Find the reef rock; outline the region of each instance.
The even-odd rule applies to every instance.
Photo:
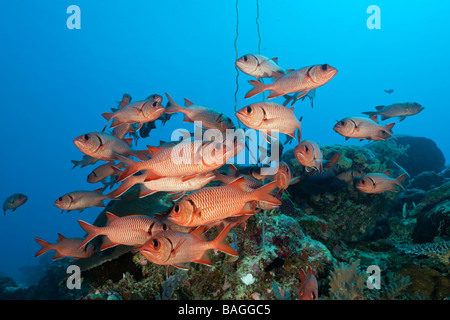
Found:
[[[450,215],[450,181],[428,192],[424,199],[412,210],[410,215],[417,217],[417,224],[411,236],[415,243],[421,243],[432,242],[436,236],[445,237],[450,236],[447,232],[449,227],[445,227],[448,223]]]
[[[409,146],[406,152],[398,157],[396,161],[402,167],[409,173],[411,178],[425,171],[433,171],[438,173],[445,169],[446,160],[442,152],[433,140],[423,137],[404,136],[401,135],[395,136],[397,144],[404,146]]]
[[[301,176],[300,182],[289,187],[289,193],[293,203],[310,216],[323,220],[335,238],[333,241],[356,242],[367,232],[375,227],[377,221],[387,215],[390,205],[397,194],[396,192],[387,192],[380,194],[365,194],[354,188],[353,184],[339,180],[336,176],[344,171],[357,170],[367,173],[372,172],[383,172],[390,168],[394,176],[399,169],[395,167],[389,167],[389,163],[381,162],[372,150],[366,147],[334,145],[322,147],[322,152],[325,158],[333,152],[338,152],[340,156],[336,164],[321,173],[306,173],[303,166],[298,163],[290,150],[283,155],[282,160],[289,164],[294,176]]]

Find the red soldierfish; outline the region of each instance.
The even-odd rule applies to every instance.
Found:
[[[362,113],[371,116],[381,115],[381,119],[383,121],[392,117],[400,117],[400,121],[402,121],[408,116],[414,115],[420,113],[424,108],[420,104],[413,102],[414,103],[406,102],[402,103],[396,103],[389,105],[385,106],[383,105],[375,107],[377,111],[373,112],[364,112]]]
[[[238,256],[236,250],[226,243],[226,238],[232,225],[228,225],[213,241],[205,241],[202,237],[204,227],[200,227],[189,233],[185,233],[169,231],[159,233],[146,242],[139,250],[142,255],[151,262],[162,265],[167,265],[167,276],[169,276],[169,265],[186,270],[189,269],[182,264],[186,263],[193,262],[211,266],[212,264],[208,254],[208,250],[218,250],[232,256]]]
[[[404,189],[401,183],[406,176],[406,174],[402,174],[402,175],[395,179],[389,176],[389,171],[382,173],[372,173],[366,174],[360,177],[360,178],[355,185],[356,189],[362,192],[371,194],[380,193],[387,191],[399,191],[395,188],[395,184]]]
[[[120,139],[106,133],[91,132],[78,137],[73,141],[79,150],[85,154],[94,158],[106,161],[114,159],[113,153],[116,153],[126,157],[131,156],[135,156],[142,160],[147,159],[148,152],[147,150],[137,151],[131,149],[130,144],[133,139]]]
[[[274,58],[270,59],[264,56],[257,54],[247,54],[236,60],[235,64],[242,72],[258,79],[261,78],[270,78],[274,77],[274,73],[278,74],[284,74],[294,70],[286,70],[278,66],[278,58]]]
[[[315,65],[302,68],[284,75],[278,75],[280,76],[275,82],[267,84],[262,84],[261,82],[254,80],[250,80],[249,83],[255,87],[246,93],[245,98],[249,98],[264,91],[270,90],[269,99],[292,93],[301,92],[303,93],[295,97],[299,99],[306,95],[309,91],[317,88],[325,84],[333,78],[337,74],[337,69],[326,64],[321,65]]]
[[[17,208],[25,203],[28,199],[28,198],[25,194],[17,193],[8,197],[5,201],[3,205],[4,216],[5,215],[7,210],[11,210],[14,212]]]
[[[299,182],[300,177],[293,178],[292,173],[288,164],[282,161],[280,161],[278,170],[273,176],[273,180],[277,181],[278,185],[278,193],[280,198],[290,185]]]
[[[127,105],[121,109],[113,113],[104,112],[102,115],[108,122],[112,120],[111,127],[112,128],[116,127],[121,124],[128,123],[138,123],[140,127],[144,123],[158,119],[166,111],[163,105],[157,101],[151,100],[142,100]]]
[[[237,179],[241,178],[245,179],[241,185],[242,190],[247,192],[251,192],[263,186],[264,178],[260,181],[253,177],[242,174],[232,165],[230,165],[230,169],[227,175],[222,174],[215,169],[214,172],[216,179],[226,185],[233,183]],[[265,210],[269,210],[278,208],[278,204],[275,204],[262,201],[253,201],[256,203],[247,203],[247,207],[252,208],[254,206],[259,209]],[[234,216],[223,220],[242,220],[244,216]],[[278,188],[280,183],[278,180]]]
[[[337,122],[333,129],[338,133],[343,136],[347,139],[352,138],[363,140],[365,139],[370,140],[383,140],[393,136],[392,128],[396,123],[391,123],[384,126],[377,123],[376,115],[370,118],[355,117],[351,117],[345,118]]]
[[[295,117],[294,108],[288,108],[282,105],[272,102],[261,102],[249,105],[239,110],[236,115],[243,124],[252,129],[259,130],[259,131],[266,130],[270,131],[275,130],[295,138],[295,132],[298,128],[299,136],[301,129],[301,122]],[[266,134],[270,135],[272,134],[268,133]]]
[[[100,250],[103,250],[120,244],[130,246],[141,246],[153,236],[160,232],[167,230],[167,227],[157,219],[147,216],[141,215],[135,215],[120,217],[106,211],[107,221],[105,227],[98,227],[87,223],[81,220],[78,220],[79,224],[87,233],[87,235],[83,242],[79,246],[80,248],[84,246],[97,236],[104,235],[107,239],[104,238]]]
[[[221,142],[201,141],[197,140],[189,141],[183,141],[171,147],[164,149],[159,152],[151,159],[139,162],[117,155],[116,158],[126,164],[126,168],[118,179],[118,183],[141,170],[146,170],[146,181],[157,179],[170,176],[189,176],[214,170],[219,168],[226,163],[226,161],[236,155],[235,149],[227,145],[231,144],[226,142],[222,143]]]
[[[75,210],[79,210],[83,211],[85,208],[94,207],[105,207],[103,200],[109,199],[113,199],[112,194],[108,194],[104,195],[101,194],[102,188],[92,191],[74,191],[64,195],[60,197],[55,201],[54,205],[60,209],[70,211]]]
[[[94,245],[90,244],[84,248],[80,248],[80,244],[82,243],[83,239],[79,238],[67,238],[62,235],[58,233],[58,239],[56,244],[52,244],[39,238],[35,238],[36,242],[42,246],[42,247],[35,255],[36,258],[50,250],[56,250],[53,260],[59,259],[65,257],[71,257],[75,259],[82,258],[88,258],[95,254],[96,250]]]
[[[300,274],[301,282],[302,284],[300,288],[299,299],[302,300],[318,300],[318,285],[317,280],[313,273],[311,268],[309,266],[307,270],[306,274],[302,269]]]
[[[110,162],[99,166],[92,171],[87,177],[87,182],[91,183],[95,183],[99,182],[112,175],[119,175],[121,172],[113,162]]]
[[[345,182],[350,185],[353,185],[355,181],[355,178],[358,178],[364,175],[365,173],[359,170],[348,170],[350,171],[345,171],[340,173],[336,175],[336,178]]]
[[[320,148],[316,142],[307,139],[303,141],[298,145],[294,149],[294,155],[297,161],[304,166],[307,172],[309,172],[313,169],[318,171],[320,174],[323,170],[323,164],[324,160]]]
[[[179,112],[184,114],[184,122],[201,122],[201,126],[205,128],[218,130],[225,133],[227,129],[235,129],[234,125],[231,119],[222,113],[214,109],[204,106],[196,105],[189,101],[190,100],[185,99],[185,107],[179,106],[166,92],[166,95],[169,101],[166,107],[167,107],[166,113],[170,114],[174,113]]]
[[[171,194],[182,193],[178,198],[182,196],[185,192],[197,190],[205,186],[210,182],[215,179],[215,175],[211,172],[204,173],[190,176],[183,176],[165,177],[149,181],[145,181],[146,177],[145,173],[138,175],[134,175],[125,180],[113,193],[115,197],[119,197],[134,185],[139,184],[140,192],[139,198],[142,198],[161,191],[164,192],[168,192]]]
[[[248,214],[254,214],[256,207],[256,201],[268,202],[275,205],[281,204],[281,201],[274,197],[271,193],[277,186],[277,182],[275,181],[254,190],[249,191],[245,191],[247,187],[244,177],[242,177],[229,184],[224,186],[203,188],[188,195],[181,199],[173,208],[168,219],[182,226],[199,226],[230,217]]]

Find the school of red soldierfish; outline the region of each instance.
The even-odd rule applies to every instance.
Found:
[[[234,138],[197,140],[191,137],[176,142],[162,142],[157,146],[150,146],[145,150],[134,150],[131,146],[133,138],[125,138],[126,134],[136,137],[137,131],[147,125],[150,131],[157,119],[165,123],[175,113],[183,113],[185,122],[200,122],[204,130],[214,129],[222,133],[236,128],[228,116],[212,108],[195,104],[185,98],[184,107],[179,105],[167,94],[168,103],[164,108],[162,95],[154,94],[143,100],[132,102],[130,94],[124,94],[118,108],[102,114],[107,122],[102,131],[85,133],[74,139],[74,144],[84,154],[81,161],[72,160],[74,167],[94,164],[99,160],[104,162],[88,175],[87,181],[91,183],[103,182],[105,187],[90,191],[73,191],[58,198],[53,205],[63,210],[81,210],[91,207],[105,207],[103,201],[117,199],[134,185],[139,185],[140,198],[159,192],[166,192],[174,195],[174,205],[167,217],[154,217],[133,215],[121,217],[107,212],[107,224],[103,227],[94,226],[79,219],[79,225],[88,233],[84,239],[66,238],[60,234],[56,244],[51,244],[41,239],[35,240],[44,247],[36,253],[36,257],[52,249],[56,250],[55,259],[67,256],[74,258],[88,258],[96,253],[90,241],[98,236],[103,236],[101,250],[121,244],[133,247],[151,262],[167,266],[167,273],[170,265],[186,270],[185,263],[193,262],[211,265],[208,250],[217,250],[233,256],[239,255],[225,240],[231,228],[245,224],[250,217],[262,210],[277,208],[281,203],[281,195],[293,183],[299,182],[299,178],[293,177],[287,163],[279,162],[279,170],[272,176],[261,175],[258,166],[240,171],[231,164],[227,175],[217,171],[245,148],[245,141]],[[282,97],[286,100],[281,104],[266,101],[248,105],[237,111],[235,115],[246,127],[261,132],[268,141],[274,139],[273,132],[282,133],[299,141],[294,150],[295,159],[309,172],[322,172],[328,160],[324,160],[318,144],[312,140],[301,140],[301,121],[295,116],[294,108],[286,106],[306,97],[314,98],[316,89],[328,83],[338,73],[337,69],[327,64],[321,64],[301,68],[297,70],[280,68],[276,58],[271,59],[257,54],[246,54],[236,61],[236,66],[244,73],[257,79],[248,81],[253,87],[244,97],[249,98],[265,91],[270,91],[268,99]],[[348,117],[337,122],[333,129],[347,139],[383,140],[393,136],[392,129],[394,122],[383,126],[376,121],[379,114],[383,120],[393,117],[400,117],[400,121],[423,110],[418,103],[398,103],[388,106],[378,106],[374,112],[364,112],[370,118]],[[392,179],[386,173],[367,173],[350,171],[340,174],[341,178],[352,183],[359,177],[354,185],[360,192],[377,193],[397,189],[405,175]],[[219,227],[218,236],[213,240],[207,241],[203,233],[215,226]],[[302,296],[317,299],[317,290],[309,284],[302,292]],[[10,199],[3,209],[15,209]],[[119,183],[117,188],[106,194],[102,192],[111,187]],[[214,180],[222,182],[220,186],[207,186]],[[267,77],[273,81],[264,85],[261,80]],[[112,133],[104,132],[108,125]]]

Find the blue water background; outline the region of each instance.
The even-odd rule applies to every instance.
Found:
[[[130,93],[135,102],[154,93],[164,95],[166,91],[181,105],[184,97],[197,104],[210,106],[219,110],[236,120],[234,115],[236,14],[234,1],[4,1],[0,2],[0,76],[2,156],[0,160],[1,176],[0,200],[18,191],[28,195],[29,201],[15,212],[0,216],[0,272],[21,281],[19,267],[39,264],[34,255],[40,247],[33,239],[39,237],[55,243],[58,232],[67,237],[83,236],[84,232],[77,223],[78,218],[93,223],[102,208],[94,208],[62,214],[53,204],[58,197],[73,190],[92,190],[102,186],[86,183],[86,177],[96,166],[72,169],[71,160],[81,160],[82,154],[72,142],[75,137],[88,132],[101,130],[106,123],[101,114],[116,106],[123,93]],[[426,110],[395,125],[394,133],[428,137],[435,141],[450,160],[448,90],[450,69],[448,54],[450,46],[448,16],[450,5],[449,1],[316,1],[260,0],[261,55],[278,58],[280,66],[296,69],[307,65],[328,63],[340,70],[335,78],[318,90],[312,110],[308,101],[296,103],[296,116],[303,116],[303,138],[316,140],[320,145],[339,144],[363,145],[368,142],[347,141],[332,130],[336,120],[349,116],[362,116],[360,112],[373,110],[375,106],[405,101],[420,102]],[[239,0],[239,35],[237,46],[239,55],[257,52],[256,1]],[[181,127],[192,129],[192,124],[182,123],[182,115],[176,115],[163,127],[151,132],[150,138],[140,140],[137,150],[169,139],[173,130]],[[239,77],[238,108],[262,99],[261,95],[245,100],[244,95],[251,87],[247,82],[251,77],[241,73]],[[66,25],[68,5],[79,5],[81,12],[81,30],[69,30]],[[367,29],[367,7],[374,4],[381,8],[381,30]],[[390,96],[384,89],[395,89]],[[44,257],[48,260],[54,253],[48,253]]]

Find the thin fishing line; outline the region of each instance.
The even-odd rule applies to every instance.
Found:
[[[258,54],[262,53],[261,52],[261,38],[259,20],[259,0],[256,0],[256,22],[258,38]],[[265,100],[265,92],[262,92],[263,100],[264,102]],[[263,79],[261,77],[261,82],[264,83]]]
[[[235,8],[236,12],[236,34],[234,42],[235,54],[235,61],[237,61],[238,57],[237,41],[239,36],[239,15],[238,6],[239,0],[236,0]],[[237,66],[235,64],[236,76],[235,80],[236,84],[236,89],[234,95],[235,104],[234,108],[236,114],[237,111],[237,104],[238,104],[237,100],[237,96],[239,89],[239,70]],[[240,121],[238,120],[239,129],[240,127]]]

